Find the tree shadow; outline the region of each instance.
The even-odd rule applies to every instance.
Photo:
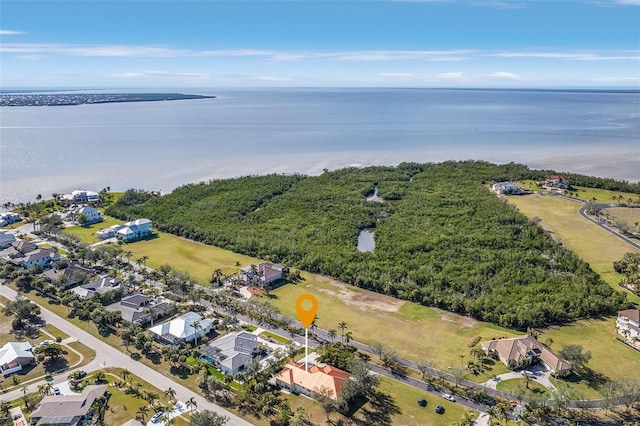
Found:
[[[369,426],[373,425],[380,426],[393,425],[392,416],[402,413],[399,407],[396,403],[393,397],[382,392],[374,391],[369,395],[369,405],[364,407],[360,410],[362,418],[352,418],[354,424],[362,426]]]
[[[170,369],[170,374],[178,377],[182,379],[187,379],[189,375],[189,374],[188,370],[182,367],[171,366]]]
[[[47,361],[43,363],[43,365],[45,372],[50,373],[62,370],[66,370],[68,367],[68,363],[67,359],[63,357],[60,357],[56,359],[51,361]]]

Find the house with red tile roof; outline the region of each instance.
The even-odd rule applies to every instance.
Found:
[[[288,363],[283,370],[276,374],[275,378],[278,385],[289,390],[293,393],[301,393],[308,396],[312,396],[314,392],[318,392],[322,389],[328,389],[329,397],[335,400],[339,398],[343,383],[350,377],[349,373],[328,365],[322,367],[315,365],[310,367],[305,372],[305,366],[297,363]]]

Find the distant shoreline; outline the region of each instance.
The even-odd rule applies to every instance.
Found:
[[[146,102],[163,101],[182,100],[205,99],[215,98],[215,96],[174,93],[128,93],[98,94],[94,93],[80,94],[31,94],[20,93],[16,94],[4,94],[0,95],[0,106],[69,106],[89,104],[119,103],[134,102]]]

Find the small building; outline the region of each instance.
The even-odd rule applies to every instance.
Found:
[[[84,225],[97,223],[103,221],[103,219],[99,210],[93,207],[89,206],[81,206],[83,207],[76,208],[67,214],[67,219]],[[84,217],[84,220],[81,218]]]
[[[162,343],[169,345],[178,345],[185,342],[189,342],[210,332],[211,331],[212,321],[209,319],[204,319],[198,314],[194,312],[189,312],[170,321],[151,327],[149,330],[153,337]]]
[[[629,341],[640,340],[640,310],[636,309],[626,309],[628,310],[619,311],[616,323],[616,328],[618,333],[624,336],[625,340]]]
[[[12,246],[16,253],[21,254],[27,253],[35,250],[39,247],[36,244],[30,241],[19,239],[17,239],[13,244],[12,242]]]
[[[73,288],[73,292],[83,299],[90,299],[96,293],[105,293],[109,291],[120,289],[122,288],[121,286],[122,280],[118,278],[114,278],[107,276],[103,276],[98,279],[85,284],[83,284],[77,287]]]
[[[305,366],[297,363],[288,363],[275,377],[277,385],[287,389],[293,393],[300,393],[312,397],[313,393],[324,389],[328,390],[330,398],[336,400],[339,398],[343,382],[351,377],[349,373],[328,365],[322,367],[315,365],[310,367],[305,372]]]
[[[548,369],[552,374],[561,376],[570,373],[570,365],[565,361],[551,352],[552,351],[532,336],[527,336],[485,341],[480,343],[483,350],[489,355],[497,355],[501,362],[511,369],[521,369],[533,364],[540,363]]]
[[[4,377],[12,373],[22,370],[23,366],[26,366],[35,363],[35,357],[32,352],[32,345],[28,342],[7,342],[0,350],[0,371]]]
[[[123,321],[133,324],[145,324],[163,316],[166,309],[166,304],[161,298],[151,298],[139,293],[134,293],[124,297],[118,302],[106,306],[105,309],[112,312],[120,312]]]
[[[96,400],[107,393],[107,385],[89,385],[84,388],[82,394],[72,395],[63,395],[45,396],[41,401],[39,405],[31,415],[31,424],[38,426],[45,425],[68,426],[76,426],[86,424],[89,420],[89,413]]]
[[[249,333],[245,331],[229,333],[222,337],[210,343],[199,351],[202,358],[210,364],[218,368],[221,372],[232,376],[248,368],[253,358],[260,353],[259,343],[256,335]]]
[[[254,285],[265,286],[285,278],[285,269],[281,264],[264,263],[257,265],[249,265],[240,269],[240,280],[245,285]]]

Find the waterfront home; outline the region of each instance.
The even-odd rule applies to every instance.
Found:
[[[15,236],[16,235],[8,233],[2,232],[0,232],[0,249],[3,249],[9,247],[16,241]]]
[[[540,363],[554,375],[562,376],[570,373],[570,365],[565,361],[556,355],[552,353],[550,349],[531,336],[526,336],[494,340],[481,342],[481,348],[489,355],[496,355],[509,369],[520,369],[525,368],[530,365]]]
[[[35,357],[32,352],[32,345],[28,342],[7,342],[0,350],[0,372],[2,376],[6,376],[12,373],[22,370],[23,366],[26,366],[35,363]]]
[[[63,194],[60,198],[61,204],[66,205],[78,205],[90,203],[95,203],[99,202],[100,198],[98,193],[92,191],[84,190],[75,190],[68,194]]]
[[[560,175],[552,175],[547,177],[543,185],[543,188],[552,190],[556,190],[569,189],[571,185],[570,179]]]
[[[285,269],[281,264],[263,263],[256,265],[250,265],[240,268],[240,281],[245,285],[252,285],[265,286],[285,278]]]
[[[351,377],[349,373],[328,365],[321,367],[316,365],[310,366],[306,372],[304,364],[288,363],[280,372],[275,375],[276,383],[280,386],[287,389],[293,393],[301,393],[310,397],[322,389],[328,390],[329,394],[327,396],[335,400],[339,398],[343,382]]]
[[[261,352],[256,335],[244,331],[239,332],[232,332],[210,343],[199,351],[203,360],[216,367],[222,372],[232,376],[248,368],[253,358]]]
[[[45,396],[36,409],[31,415],[31,424],[40,425],[73,426],[83,425],[89,421],[89,413],[96,400],[107,393],[107,385],[87,385],[81,394],[59,395]]]
[[[8,212],[4,213],[0,213],[0,226],[6,226],[19,221],[21,220],[19,214],[11,212]]]
[[[198,314],[194,312],[189,312],[170,321],[151,327],[149,331],[155,339],[166,345],[178,345],[185,342],[190,342],[210,332],[211,331],[212,321],[209,319],[204,319]]]
[[[619,311],[616,323],[617,332],[623,336],[628,341],[640,340],[640,310],[636,309],[626,309],[628,310]]]

